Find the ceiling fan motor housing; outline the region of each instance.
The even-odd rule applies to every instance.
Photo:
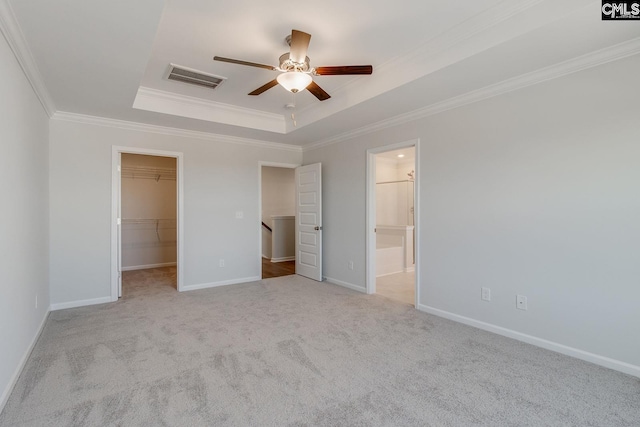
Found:
[[[290,54],[288,51],[279,57],[279,69],[283,71],[311,72],[310,61],[309,56],[305,56],[305,60],[304,63],[299,63],[295,62],[290,59]]]

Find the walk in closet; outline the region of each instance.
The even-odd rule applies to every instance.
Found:
[[[122,256],[122,270],[126,271],[169,266],[175,266],[177,254],[176,245],[177,228],[176,219],[176,158],[122,153],[121,166]]]

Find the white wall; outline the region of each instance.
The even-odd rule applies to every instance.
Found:
[[[419,278],[421,308],[462,320],[485,323],[571,347],[574,353],[640,375],[640,290],[640,124],[640,90],[636,82],[640,59],[638,55],[398,126],[304,153],[304,164],[323,162],[324,256],[326,276],[365,288],[365,155],[368,148],[420,138],[421,266]],[[528,296],[529,311],[515,309],[516,293]],[[480,300],[480,286],[491,287],[493,300],[488,303]],[[348,271],[346,260],[355,260],[355,271]]]
[[[399,188],[402,184],[394,182],[398,180],[398,166],[396,160],[383,157],[378,155],[376,158],[376,225],[400,225],[399,210],[400,199],[399,196]]]
[[[262,257],[267,259],[271,259],[272,257],[272,232],[263,227],[262,230]]]
[[[1,410],[48,312],[49,302],[48,273],[49,269],[48,250],[48,129],[49,119],[4,38],[0,34],[0,146],[2,150],[0,157],[0,201],[0,271],[3,277],[0,289],[0,406]],[[38,297],[38,308],[34,306]]]
[[[52,305],[95,300],[110,296],[111,145],[184,152],[184,287],[205,286],[244,279],[260,278],[259,251],[259,189],[258,165],[260,161],[300,163],[302,154],[298,152],[228,143],[53,119],[51,123],[51,169],[50,173],[51,203],[51,291]],[[243,211],[243,219],[234,218],[237,211]],[[219,259],[225,259],[225,267],[219,267]]]
[[[123,153],[121,159],[123,171],[121,182],[122,248],[122,263],[123,269],[149,268],[151,266],[175,264],[177,259],[176,225],[177,209],[176,170],[176,158]],[[165,178],[155,179],[151,174],[129,173],[137,168],[156,169],[169,172]]]
[[[295,216],[272,216],[272,231],[271,240],[272,242],[271,257],[272,262],[278,262],[291,260],[295,260],[296,251],[295,242]]]
[[[268,167],[263,165],[262,170],[262,221],[272,227],[272,221],[271,216],[278,215],[282,216],[287,215],[295,215],[295,168]]]

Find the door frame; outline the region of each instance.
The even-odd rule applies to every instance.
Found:
[[[177,254],[177,290],[181,292],[184,285],[184,182],[183,152],[178,152],[134,147],[114,146],[112,148],[112,190],[111,215],[111,301],[118,301],[118,293],[119,265],[121,253],[120,243],[118,239],[120,225],[117,220],[120,216],[121,204],[121,173],[119,169],[121,162],[121,154],[136,154],[175,158],[177,167],[176,180],[177,216],[176,220]]]
[[[415,169],[414,188],[414,226],[415,236],[414,240],[415,250],[415,297],[414,306],[417,308],[420,302],[420,289],[419,285],[420,269],[420,209],[420,139],[415,139],[402,142],[369,149],[367,150],[366,187],[366,274],[366,290],[367,294],[373,294],[376,290],[376,236],[375,232],[376,222],[376,155],[382,153],[399,149],[413,147],[415,148],[415,158],[414,165]]]
[[[262,166],[291,169],[295,169],[303,165],[299,164],[291,163],[283,163],[264,161],[258,161],[258,217],[260,220],[260,224],[258,224],[258,269],[260,278],[262,279],[262,206]],[[296,214],[294,211],[294,217]]]

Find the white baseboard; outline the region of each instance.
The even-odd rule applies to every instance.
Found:
[[[337,285],[356,291],[364,293],[366,293],[366,288],[361,286],[346,282],[336,279],[324,276],[324,280],[325,280],[330,283]]]
[[[112,302],[111,296],[107,297],[104,297],[92,299],[83,300],[61,303],[51,304],[50,310],[55,311],[59,310],[79,307],[92,305],[101,304]]]
[[[2,412],[25,366],[27,361],[37,342],[43,330],[50,313],[50,309],[48,309],[43,318],[35,335],[20,361],[8,383],[0,398],[0,414]]]
[[[419,304],[417,308],[421,311],[471,326],[500,335],[530,344],[589,362],[634,376],[640,377],[640,366],[634,365],[564,345],[495,325],[459,315],[425,305]]]
[[[271,258],[271,262],[274,263],[289,261],[295,260],[295,256],[291,256],[289,257]]]
[[[255,276],[253,277],[248,277],[244,278],[234,279],[223,281],[199,284],[185,286],[184,285],[180,291],[189,291],[224,286],[244,283],[262,280],[260,276]]]
[[[123,271],[130,271],[146,269],[155,268],[168,267],[175,266],[178,264],[175,262],[169,262],[167,263],[161,263],[142,265],[123,267],[120,269]]]

